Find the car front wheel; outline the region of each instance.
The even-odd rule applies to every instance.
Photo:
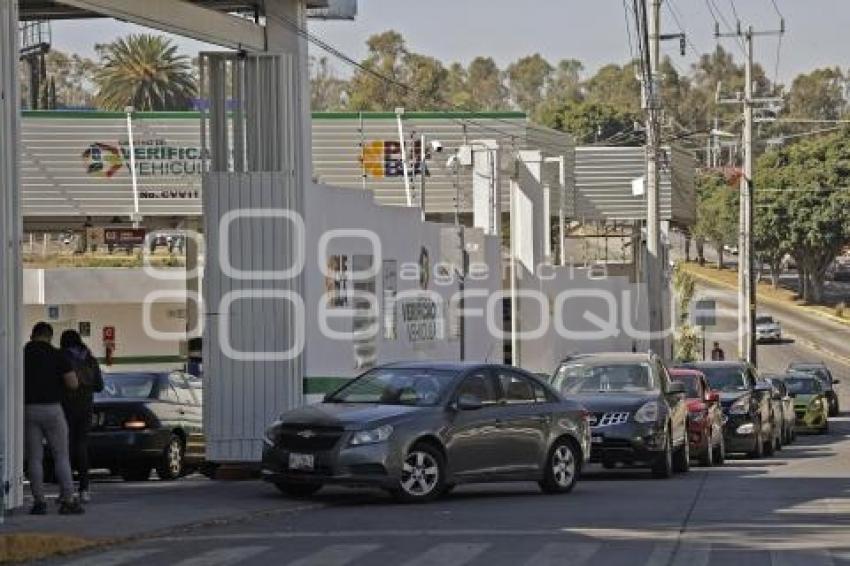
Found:
[[[426,502],[434,499],[443,493],[445,482],[445,459],[439,450],[427,444],[417,444],[411,448],[403,463],[401,477],[396,488],[393,493],[397,499],[403,502]]]
[[[749,457],[753,459],[761,459],[764,455],[764,444],[762,439],[761,426],[759,422],[756,426],[758,431],[756,437],[753,451],[749,452]]]
[[[579,457],[575,448],[570,442],[563,440],[556,443],[551,451],[546,465],[544,479],[539,483],[543,492],[554,494],[571,492],[578,480]]]

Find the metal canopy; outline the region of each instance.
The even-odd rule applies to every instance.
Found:
[[[19,0],[20,12],[20,20],[72,19],[105,17],[104,14],[78,7],[67,5],[57,0]],[[240,12],[253,13],[261,12],[264,0],[189,0],[192,4],[222,12],[236,13]],[[307,8],[328,8],[328,0],[308,0]]]

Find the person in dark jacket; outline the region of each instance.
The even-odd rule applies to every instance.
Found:
[[[39,322],[33,328],[30,341],[24,348],[25,431],[27,467],[34,503],[30,512],[34,515],[45,515],[47,511],[44,486],[44,446],[49,447],[53,457],[54,471],[60,487],[60,514],[79,514],[85,512],[79,501],[74,495],[73,480],[69,455],[68,426],[61,404],[67,390],[78,389],[78,379],[72,366],[61,352],[52,346],[53,329],[47,322]]]
[[[104,384],[99,364],[83,341],[79,333],[74,330],[65,330],[60,337],[60,349],[79,378],[78,390],[67,391],[62,403],[69,429],[69,441],[71,462],[79,477],[79,498],[82,503],[90,502],[88,440],[88,435],[92,422],[94,393],[103,391]]]

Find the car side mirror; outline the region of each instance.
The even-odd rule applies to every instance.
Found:
[[[778,392],[774,392],[772,396],[773,399],[778,401],[783,399],[783,398],[782,394]]]
[[[718,392],[712,391],[706,394],[706,402],[711,403],[718,403],[720,400],[720,396]]]
[[[789,392],[789,397],[793,399],[797,397],[797,393],[793,392]]]
[[[687,392],[684,384],[677,381],[678,382],[673,382],[669,384],[667,393],[670,395],[683,395]]]
[[[462,394],[458,399],[456,404],[458,409],[464,411],[474,410],[478,410],[483,407],[483,403],[481,399],[477,396],[472,394]]]
[[[755,386],[754,390],[755,392],[763,395],[767,393],[771,393],[772,389],[770,385],[760,383]]]
[[[840,384],[840,380],[838,379],[833,379],[832,382],[833,385]]]

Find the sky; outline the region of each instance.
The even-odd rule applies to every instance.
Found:
[[[504,0],[432,0],[428,2],[405,0],[360,0],[358,19],[353,22],[310,22],[310,32],[359,61],[366,55],[365,41],[372,34],[391,29],[402,32],[410,49],[442,60],[467,62],[479,55],[492,56],[502,67],[523,56],[539,52],[553,63],[566,57],[584,61],[587,76],[606,63],[627,61],[630,57],[623,0],[526,0],[519,2]],[[780,45],[776,37],[760,37],[756,39],[755,57],[773,77],[779,48],[779,79],[787,84],[798,73],[825,66],[850,67],[850,39],[847,35],[850,21],[850,0],[774,0],[786,20],[787,31]],[[770,0],[664,0],[662,23],[663,33],[677,33],[682,30],[671,15],[676,14],[690,39],[689,52],[684,58],[679,55],[678,41],[667,42],[663,48],[681,70],[687,70],[695,58],[694,47],[701,52],[713,51],[718,41],[714,38],[715,16],[721,23],[722,31],[728,31],[722,18],[734,26],[736,12],[744,24],[752,24],[756,30],[778,29],[779,17]],[[103,43],[141,28],[113,20],[89,20],[74,22],[54,22],[53,43],[56,48],[93,56],[95,42]],[[209,46],[180,38],[178,42],[183,51],[192,54]],[[734,39],[721,39],[722,44],[740,59],[744,52]],[[351,72],[345,63],[331,60],[340,76]],[[316,55],[323,54],[318,48],[311,48]]]

